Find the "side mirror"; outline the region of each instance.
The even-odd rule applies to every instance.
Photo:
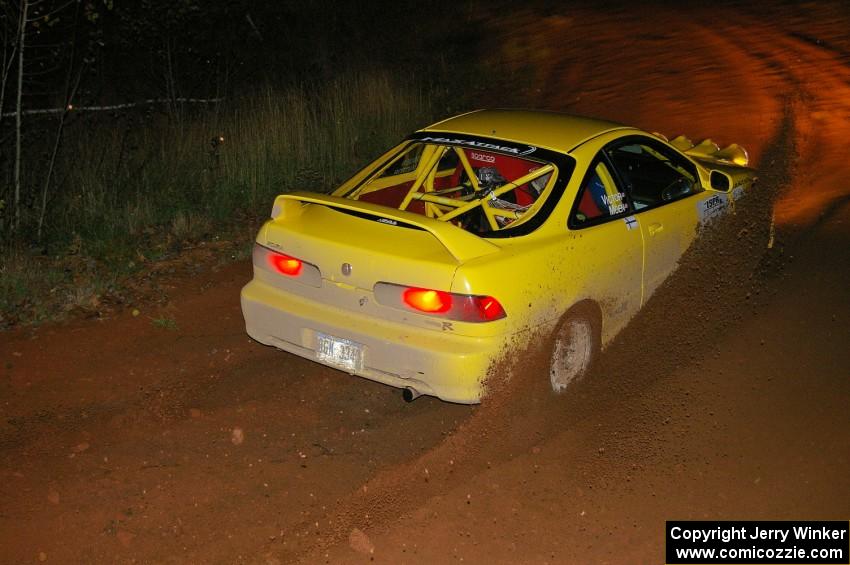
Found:
[[[718,191],[727,192],[732,188],[732,179],[729,174],[718,170],[710,170],[710,184],[711,188]]]

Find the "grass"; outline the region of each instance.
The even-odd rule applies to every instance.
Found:
[[[168,330],[173,331],[177,331],[178,327],[175,319],[164,317],[160,318],[152,318],[151,323],[154,327]]]
[[[198,110],[191,107],[178,116],[137,113],[106,121],[102,116],[82,116],[67,131],[55,176],[57,180],[46,216],[44,237],[38,242],[34,238],[38,197],[24,215],[24,228],[15,241],[4,243],[0,263],[0,327],[52,318],[77,307],[96,305],[98,297],[117,288],[125,276],[151,262],[179,251],[186,243],[229,237],[250,241],[258,224],[266,216],[276,194],[296,190],[328,191],[410,132],[441,116],[439,91],[404,78],[378,72],[344,75],[326,84],[302,84],[283,90],[266,88]],[[32,182],[32,195],[38,194],[38,183]]]
[[[53,222],[60,231],[81,228],[88,234],[99,231],[136,236],[151,224],[166,224],[205,217],[214,222],[231,218],[235,211],[254,211],[268,205],[275,194],[293,189],[328,190],[408,131],[429,121],[433,113],[431,97],[420,89],[393,80],[385,74],[345,76],[325,85],[299,85],[283,92],[266,88],[229,103],[231,107],[213,107],[192,119],[155,120],[148,126],[103,129],[73,140],[69,153],[86,166],[69,166],[69,204]]]

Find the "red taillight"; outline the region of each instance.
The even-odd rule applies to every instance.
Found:
[[[273,284],[287,284],[286,279],[302,284],[318,288],[322,286],[321,272],[318,267],[310,263],[255,243],[253,251],[253,263],[255,267],[276,275],[282,275],[286,278],[275,277]]]
[[[497,299],[491,296],[454,293],[418,287],[411,287],[383,282],[375,283],[373,291],[377,302],[387,306],[458,321],[475,323],[495,321],[507,317],[506,312]]]
[[[269,262],[275,270],[282,274],[290,276],[298,276],[302,269],[303,264],[301,260],[285,255],[277,253],[269,253]]]
[[[474,299],[479,312],[481,316],[484,320],[493,320],[505,317],[505,312],[499,301],[490,296],[476,296]]]
[[[403,299],[406,304],[417,310],[428,313],[443,313],[448,311],[452,305],[452,297],[450,293],[428,289],[414,288],[407,288],[403,294]]]

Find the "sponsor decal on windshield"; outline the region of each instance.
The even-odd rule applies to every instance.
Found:
[[[533,146],[525,146],[526,148],[508,146],[495,143],[460,138],[436,137],[427,136],[419,138],[421,141],[442,144],[457,145],[487,150],[492,150],[510,154],[517,156],[529,155],[538,149]]]

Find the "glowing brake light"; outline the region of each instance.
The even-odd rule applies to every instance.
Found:
[[[392,307],[453,320],[473,323],[493,321],[506,317],[506,312],[497,299],[491,296],[473,295],[462,294],[417,287],[409,287],[390,283],[380,282],[374,286],[374,295],[378,303]]]
[[[494,298],[490,296],[474,296],[475,302],[482,317],[487,320],[493,320],[502,318],[506,315],[504,310],[500,303]]]
[[[272,267],[277,271],[282,274],[290,276],[298,276],[301,272],[303,265],[302,261],[298,259],[282,254],[276,253],[271,253],[269,256],[269,261]]]
[[[255,269],[259,268],[264,272],[282,276],[276,276],[269,280],[275,285],[288,284],[288,280],[318,288],[322,286],[321,272],[318,267],[310,263],[283,253],[275,249],[271,249],[255,242],[253,253],[253,262]]]
[[[415,288],[407,288],[403,294],[403,299],[406,304],[419,311],[430,313],[442,313],[447,311],[451,308],[452,302],[452,297],[450,293],[434,290]]]

